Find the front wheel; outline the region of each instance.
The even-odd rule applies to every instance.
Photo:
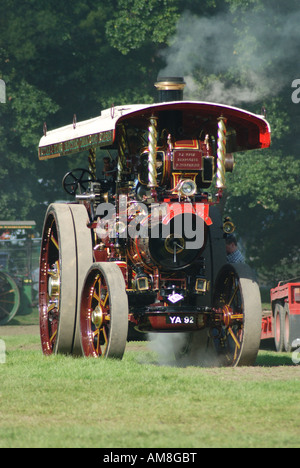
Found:
[[[92,264],[87,274],[83,287],[81,299],[80,322],[82,350],[85,356],[122,359],[125,350],[128,332],[128,300],[124,278],[120,269],[116,264],[101,262]]]

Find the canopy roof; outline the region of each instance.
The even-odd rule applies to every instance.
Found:
[[[41,139],[39,145],[39,159],[43,160],[79,152],[94,147],[112,147],[115,142],[117,125],[123,123],[134,127],[147,128],[149,123],[149,119],[152,115],[164,120],[165,124],[172,116],[179,113],[186,129],[201,131],[200,128],[217,133],[217,119],[222,116],[227,119],[227,127],[235,136],[235,144],[231,152],[248,150],[269,147],[271,142],[271,133],[269,124],[263,117],[234,107],[214,103],[194,101],[177,101],[146,105],[133,105],[113,107],[102,111],[99,117],[76,123],[47,132]]]

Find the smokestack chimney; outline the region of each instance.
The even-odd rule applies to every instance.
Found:
[[[179,101],[183,100],[183,91],[186,84],[183,77],[159,77],[155,85],[158,91],[158,101],[161,102]]]

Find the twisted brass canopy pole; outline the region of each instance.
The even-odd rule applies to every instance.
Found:
[[[151,116],[149,120],[150,124],[148,130],[149,155],[148,156],[148,187],[153,188],[157,187],[157,173],[156,168],[157,146],[157,117]]]
[[[216,180],[216,184],[217,188],[221,189],[225,189],[226,185],[225,168],[226,146],[226,119],[221,116],[218,120],[218,129],[217,152],[217,165]]]
[[[89,151],[89,155],[88,159],[89,165],[89,170],[93,175],[96,180],[96,149],[94,148],[90,148]]]
[[[119,183],[122,179],[122,175],[123,177],[126,167],[126,154],[125,156],[126,148],[126,132],[123,124],[119,128],[119,153],[117,167],[117,180]]]

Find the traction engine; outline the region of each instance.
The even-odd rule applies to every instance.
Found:
[[[163,78],[156,83],[159,99],[157,104],[120,106],[102,111],[101,116],[79,123],[74,116],[73,124],[50,132],[45,128],[39,147],[39,158],[43,160],[86,151],[88,156],[88,169],[78,168],[65,175],[62,186],[75,200],[69,203],[53,203],[48,207],[43,228],[40,268],[40,325],[43,354],[60,353],[122,359],[127,340],[143,338],[146,333],[173,333],[174,355],[179,363],[187,362],[197,365],[253,365],[259,348],[261,332],[261,306],[259,289],[252,270],[245,264],[228,264],[226,260],[225,237],[234,228],[230,220],[223,221],[220,205],[226,182],[226,172],[234,170],[233,152],[270,147],[270,128],[264,118],[233,107],[211,103],[183,100],[184,78]]]

